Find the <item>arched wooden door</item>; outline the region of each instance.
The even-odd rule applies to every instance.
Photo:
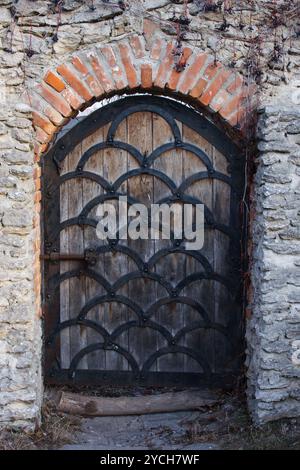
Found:
[[[112,384],[222,386],[233,385],[240,374],[243,354],[241,295],[242,287],[241,265],[242,227],[241,204],[244,177],[243,156],[231,141],[201,114],[176,101],[161,97],[137,96],[119,100],[94,112],[62,136],[43,159],[44,263],[44,309],[46,340],[45,351],[45,373],[47,381],[53,383]],[[100,241],[96,235],[96,209],[107,200],[116,203],[119,195],[127,195],[129,200],[139,201],[147,205],[158,201],[205,204],[205,244],[201,251],[186,251],[180,242],[173,240]]]

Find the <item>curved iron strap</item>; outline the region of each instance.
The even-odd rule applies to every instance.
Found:
[[[185,335],[193,331],[201,329],[210,329],[215,330],[219,332],[225,336],[229,343],[233,349],[232,339],[227,328],[220,324],[213,322],[194,322],[185,327],[180,330],[173,336],[166,328],[154,321],[150,320],[145,317],[142,322],[140,321],[130,321],[116,328],[109,338],[113,342],[117,340],[125,331],[128,331],[132,328],[138,327],[149,328],[157,331],[161,333],[163,337],[167,340],[169,346],[173,346],[177,344]]]
[[[109,183],[101,176],[97,174],[90,172],[83,171],[83,172],[74,171],[63,175],[59,179],[58,184],[52,189],[46,190],[46,195],[50,198],[54,197],[56,193],[58,193],[60,186],[66,182],[75,179],[87,179],[96,183],[108,192],[114,192],[114,191],[110,183]]]
[[[196,173],[185,179],[180,185],[178,189],[178,191],[184,193],[190,186],[196,182],[208,179],[216,179],[224,182],[230,186],[233,190],[234,186],[232,180],[232,178],[228,177],[228,176],[214,170],[210,171],[212,172],[204,172],[204,171]]]
[[[193,331],[197,331],[199,329],[210,329],[215,330],[219,332],[225,336],[229,343],[232,348],[233,348],[232,340],[229,333],[228,329],[222,325],[217,323],[212,322],[207,324],[203,322],[193,322],[186,326],[176,333],[173,339],[175,343],[178,343],[180,340],[182,338],[187,334]]]
[[[140,327],[147,328],[147,327],[152,329],[161,333],[163,337],[167,340],[169,344],[172,342],[173,338],[171,334],[166,328],[161,325],[146,318],[144,318],[143,321],[130,321],[124,324],[119,326],[110,336],[111,341],[114,342],[120,336],[125,332],[130,330],[131,328]]]
[[[145,264],[141,257],[139,255],[136,251],[129,247],[124,245],[120,245],[117,240],[113,240],[109,245],[105,245],[95,248],[95,253],[96,255],[105,254],[111,252],[121,253],[126,255],[131,259],[133,260],[136,265],[140,270],[144,270]]]
[[[62,331],[67,328],[69,328],[73,326],[83,326],[87,328],[91,328],[102,336],[106,342],[109,340],[110,336],[106,329],[99,324],[93,321],[87,319],[81,320],[76,319],[72,319],[58,324],[58,325],[48,338],[46,341],[46,346],[48,347],[52,345],[56,336]]]
[[[128,205],[132,205],[140,203],[138,202],[140,201],[126,194],[120,193],[116,193],[114,194],[103,194],[98,196],[93,199],[88,203],[86,205],[82,210],[80,214],[80,217],[87,217],[93,208],[102,203],[109,200],[118,200],[121,196],[126,196],[127,198]]]
[[[144,165],[151,167],[155,160],[167,151],[174,150],[179,148],[188,151],[198,157],[200,160],[206,167],[210,171],[214,171],[212,162],[206,153],[195,145],[189,143],[183,142],[179,144],[175,142],[170,142],[163,145],[157,148],[150,154],[148,158],[145,159]]]
[[[177,188],[173,180],[159,170],[147,168],[142,168],[138,169],[134,169],[127,172],[122,175],[114,182],[112,186],[116,190],[126,181],[130,178],[141,175],[147,175],[154,176],[161,180],[171,191],[172,193],[176,193]]]
[[[148,264],[149,269],[152,269],[158,261],[159,261],[163,258],[171,254],[177,254],[175,253],[185,254],[191,257],[192,257],[201,263],[207,273],[209,273],[213,272],[213,270],[209,262],[206,257],[199,252],[198,251],[184,250],[183,248],[177,247],[179,248],[176,247],[172,248],[166,248],[162,249],[157,252],[149,259]]]
[[[130,106],[120,113],[112,122],[109,130],[107,136],[107,142],[113,142],[117,129],[123,120],[127,118],[130,115],[139,112],[152,112],[162,117],[169,125],[172,131],[174,138],[176,142],[181,143],[181,134],[178,126],[173,116],[166,111],[161,107],[156,105],[145,103],[146,104],[141,104]]]
[[[86,205],[82,210],[79,216],[81,218],[86,218],[93,208],[105,201],[112,200],[117,200],[121,196],[127,196],[127,201],[129,206],[135,204],[141,204],[141,201],[134,198],[123,193],[118,193],[114,194],[106,194],[100,195],[95,198]],[[184,242],[176,239],[175,239],[174,232],[171,228],[170,230],[170,240],[174,242],[176,240],[176,246]],[[158,232],[164,233],[164,227],[160,219],[158,230]],[[114,240],[120,241],[119,237],[120,231],[122,231],[124,227],[121,227],[117,232]],[[148,228],[151,229],[151,214],[148,217]]]
[[[99,221],[80,215],[78,217],[72,218],[62,222],[59,226],[55,231],[49,235],[49,240],[54,241],[57,239],[61,231],[68,227],[75,225],[84,226],[90,226],[96,228]],[[239,242],[238,234],[236,230],[233,229],[229,226],[215,222],[215,221],[209,209],[204,205],[204,214],[206,225],[211,228],[222,232],[230,238],[235,242]],[[183,202],[187,202],[189,201],[193,204],[202,204],[201,201],[189,196],[185,196],[180,200]],[[159,204],[174,202],[178,202],[178,198],[168,197],[160,200],[158,203]],[[174,234],[171,230],[171,240],[174,239]],[[118,239],[118,235],[116,240],[114,240],[116,246]],[[160,228],[162,228],[161,225],[160,223]],[[182,243],[182,239],[180,243]]]
[[[60,176],[59,181],[59,185],[62,185],[63,183],[72,179],[81,178],[89,179],[99,184],[103,189],[107,191],[111,191],[112,189],[112,185],[103,177],[101,175],[86,171],[80,171],[76,170]]]
[[[171,179],[159,171],[150,169],[135,169],[123,175],[112,185],[111,185],[103,178],[97,175],[86,173],[81,174],[74,172],[63,176],[64,181],[74,178],[87,178],[97,182],[112,194],[99,196],[99,201],[117,198],[118,196],[115,192],[115,188],[118,188],[125,181],[129,178],[142,174],[150,174],[157,177],[167,185],[174,195],[166,197],[157,201],[157,204],[169,204],[173,202],[179,202],[193,204],[204,204],[204,210],[205,220],[209,226],[226,234],[234,240],[239,238],[238,231],[229,226],[215,222],[214,218],[211,211],[208,208],[200,199],[182,193],[179,187],[177,190],[176,186]],[[89,219],[93,223],[86,223],[83,216],[87,215],[86,206],[79,217],[82,220],[77,225],[91,225],[95,227],[97,226],[97,222]],[[92,208],[92,204],[97,205],[96,198],[87,205]],[[75,218],[68,220],[61,224],[68,222],[73,226]],[[128,200],[133,203],[138,203],[134,199],[129,196]],[[61,227],[58,233],[68,225]],[[89,177],[92,175],[98,178]]]
[[[144,160],[143,156],[140,151],[133,146],[127,143],[120,141],[116,141],[112,142],[106,141],[107,142],[102,142],[95,145],[88,149],[81,157],[77,166],[76,171],[83,171],[84,167],[88,161],[96,152],[110,148],[115,148],[120,149],[126,151],[135,158],[138,163],[142,166]]]
[[[189,306],[196,310],[209,325],[210,321],[209,316],[205,309],[195,300],[189,297],[179,296],[177,291],[175,288],[171,297],[161,298],[156,302],[149,307],[145,313],[144,317],[148,319],[158,311],[161,306],[168,305],[172,303],[184,304]]]
[[[58,288],[64,281],[76,277],[84,276],[94,280],[104,288],[107,292],[111,292],[111,286],[109,282],[100,274],[88,268],[83,269],[77,269],[66,272],[62,274],[59,273],[49,279],[49,284],[50,288],[49,291],[51,292]]]
[[[51,196],[57,192],[60,185],[67,181],[73,179],[82,178],[89,179],[97,183],[106,191],[111,194],[115,194],[119,187],[126,181],[130,178],[141,175],[150,175],[156,177],[162,181],[169,188],[172,193],[176,193],[177,188],[174,182],[166,175],[158,170],[152,169],[142,168],[131,170],[130,171],[122,175],[112,184],[111,184],[100,175],[89,172],[81,172],[77,171],[71,172],[60,177],[58,185],[52,190],[47,192]]]
[[[60,233],[68,227],[77,225],[80,226],[90,226],[94,228],[96,228],[98,223],[96,220],[84,217],[85,218],[81,218],[80,216],[73,218],[67,220],[60,223],[56,230],[49,234],[49,241],[50,239],[53,243],[57,239]]]
[[[160,111],[160,115],[165,118],[166,113],[170,116],[168,120],[173,123],[175,120],[175,129],[176,127],[176,120],[185,124],[207,140],[211,144],[212,144],[224,155],[228,162],[235,164],[239,159],[241,151],[227,136],[210,121],[206,117],[199,113],[195,114],[195,110],[188,107],[184,104],[180,103],[166,97],[150,95],[152,96],[130,96],[104,106],[98,109],[82,120],[69,131],[58,139],[54,146],[48,153],[46,157],[55,155],[55,160],[58,167],[68,154],[79,143],[98,129],[110,123],[115,117],[132,110],[138,112],[146,109],[153,112]],[[176,140],[180,140],[180,132],[176,131]],[[153,111],[153,105],[156,105],[156,110]]]
[[[186,277],[181,281],[177,284],[176,289],[180,293],[184,288],[188,286],[194,282],[200,280],[212,280],[220,283],[224,285],[233,296],[234,294],[234,290],[236,286],[231,283],[232,282],[228,280],[224,277],[216,273],[208,273],[208,274],[201,272],[196,272]]]
[[[59,287],[63,281],[76,277],[84,276],[94,280],[102,286],[108,293],[117,292],[128,283],[133,280],[140,279],[148,279],[159,283],[163,287],[165,288],[170,296],[174,296],[174,290],[179,292],[192,283],[198,280],[212,280],[221,283],[230,290],[233,286],[224,277],[213,272],[195,273],[185,278],[178,283],[176,287],[156,273],[149,272],[149,269],[154,267],[157,261],[151,263],[152,257],[148,265],[144,265],[143,271],[137,271],[125,274],[113,284],[111,284],[100,274],[90,269],[78,269],[66,272],[62,274],[57,274],[49,280],[50,287],[49,291],[51,292]],[[196,252],[186,252],[191,256],[200,262],[201,255]],[[176,248],[175,250],[161,250],[159,253],[161,254],[160,259],[170,253],[161,253],[164,251],[178,252]],[[185,254],[185,250],[179,251]]]
[[[166,280],[161,276],[155,273],[150,273],[144,269],[143,272],[139,271],[129,273],[123,276],[113,285],[112,289],[116,291],[117,291],[132,280],[141,279],[147,279],[152,280],[159,283],[160,285],[166,289],[169,294],[170,295],[171,295],[173,288],[172,284]]]
[[[189,348],[182,346],[178,346],[165,347],[160,349],[150,356],[144,364],[141,371],[142,375],[149,371],[152,366],[157,359],[165,355],[172,353],[172,354],[177,353],[181,353],[191,357],[196,360],[203,370],[204,374],[207,376],[211,376],[211,370],[209,365],[207,361],[204,357],[200,352],[196,352]]]
[[[137,304],[130,299],[125,296],[121,295],[117,295],[113,290],[110,295],[106,295],[100,296],[95,297],[86,304],[81,310],[77,318],[80,320],[85,319],[90,310],[96,306],[101,305],[105,303],[119,303],[127,306],[136,314],[139,319],[144,317],[143,313],[143,309]]]
[[[121,193],[116,193],[114,194],[103,194],[98,196],[88,203],[82,210],[79,216],[80,219],[87,218],[88,214],[92,211],[93,208],[105,201],[112,200],[118,200],[118,198],[122,196],[126,196],[127,198],[128,205],[141,204],[141,201],[130,196],[127,196],[127,194]],[[183,243],[183,240],[175,239],[174,232],[171,228],[170,230],[170,240],[174,242],[176,240],[176,245]],[[116,233],[115,241],[116,240],[118,244],[120,239],[119,236],[120,232],[125,227],[121,227]],[[160,220],[159,224],[158,231],[162,233],[164,232],[164,228],[162,223]],[[151,228],[151,214],[148,217],[148,228]]]
[[[216,222],[209,208],[199,199],[192,196],[187,195],[178,193],[174,196],[168,196],[161,199],[156,204],[162,204],[164,203],[169,204],[172,202],[180,202],[187,203],[195,205],[200,204],[204,206],[204,215],[205,221],[208,227],[221,231],[234,241],[234,242],[239,243],[239,233],[238,229],[233,229],[232,227]]]
[[[69,376],[72,380],[74,378],[76,369],[77,369],[78,365],[82,358],[91,353],[100,350],[106,351],[108,350],[112,350],[126,358],[133,372],[139,373],[139,367],[136,361],[132,355],[127,351],[123,348],[121,346],[112,344],[113,345],[108,345],[105,343],[97,343],[89,346],[83,349],[78,353],[74,357],[71,362],[69,370]]]

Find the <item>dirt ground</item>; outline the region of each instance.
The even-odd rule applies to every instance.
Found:
[[[98,418],[80,418],[57,412],[53,398],[54,394],[52,390],[45,402],[43,409],[43,419],[42,426],[35,433],[27,433],[15,431],[0,431],[0,450],[49,449],[105,450],[118,449],[186,450],[233,449],[246,450],[250,449],[265,450],[281,449],[300,450],[300,419],[284,420],[268,424],[261,427],[255,427],[251,422],[248,415],[243,395],[238,396],[230,394],[222,395],[217,405],[197,411],[170,413],[142,416]],[[123,389],[114,393],[110,390],[96,390],[93,395],[117,396],[124,393]]]

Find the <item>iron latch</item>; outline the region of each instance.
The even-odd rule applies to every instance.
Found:
[[[88,249],[86,249],[83,254],[77,253],[67,253],[53,252],[41,255],[40,259],[44,261],[54,262],[65,261],[82,261],[94,266],[97,262],[98,257],[97,254],[96,250]]]

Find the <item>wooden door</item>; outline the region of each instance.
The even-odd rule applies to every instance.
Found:
[[[173,100],[158,97],[138,96],[119,100],[94,112],[62,136],[43,160],[44,248],[44,309],[46,329],[46,355],[45,368],[47,381],[54,383],[114,384],[218,386],[232,386],[240,373],[243,355],[241,296],[242,280],[241,271],[242,227],[241,202],[243,191],[243,156],[230,140],[201,114]],[[117,207],[120,195],[128,197],[129,204],[137,201],[149,206],[154,203],[205,204],[205,241],[201,251],[186,251],[183,240],[99,240],[96,235],[98,205],[109,201]]]

